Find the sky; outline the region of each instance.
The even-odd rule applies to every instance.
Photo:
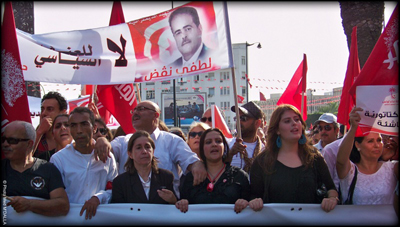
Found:
[[[321,95],[337,87],[342,87],[346,71],[349,52],[340,14],[340,7],[338,1],[312,2],[284,2],[262,2],[236,1],[227,3],[231,38],[232,43],[261,43],[262,48],[258,50],[257,45],[248,46],[248,74],[253,85],[257,83],[259,87],[250,89],[250,100],[259,100],[259,91],[263,92],[267,99],[273,93],[283,93],[297,68],[303,59],[303,54],[307,55],[308,70],[307,75],[307,88],[317,90],[312,94]],[[108,26],[112,7],[112,1],[69,2],[65,1],[54,2],[43,1],[34,3],[34,26],[35,34],[90,29]],[[189,2],[167,1],[158,2],[148,1],[121,1],[126,23],[127,22],[150,16],[182,5]],[[396,5],[396,2],[385,2],[385,24],[387,23]],[[72,94],[66,94],[67,99],[78,98]],[[275,87],[269,90],[265,87]],[[45,87],[52,87],[45,83]],[[71,86],[76,89],[76,85]]]

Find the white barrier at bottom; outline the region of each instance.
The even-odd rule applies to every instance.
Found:
[[[81,204],[71,204],[68,215],[59,217],[48,217],[30,212],[16,213],[12,207],[3,208],[3,225],[27,225],[32,226],[41,225],[103,225],[105,226],[116,225],[214,225],[319,225],[398,225],[398,219],[394,210],[393,205],[339,205],[332,211],[328,213],[324,212],[318,204],[264,204],[262,211],[255,212],[248,207],[239,214],[235,213],[231,204],[207,204],[189,205],[189,211],[185,213],[181,212],[172,205],[137,204],[130,203],[128,204],[104,204],[99,206],[95,217],[90,220],[85,220],[84,216],[78,216],[82,206]]]

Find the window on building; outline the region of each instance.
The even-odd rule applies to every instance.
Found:
[[[209,88],[208,91],[209,97],[214,96],[215,92],[215,88]]]
[[[208,76],[209,79],[214,79],[214,77],[215,77],[213,72],[211,73],[209,73]]]
[[[242,79],[246,79],[246,73],[244,72],[242,72]]]
[[[245,96],[246,94],[246,88],[244,88],[246,87],[242,88],[242,96]]]
[[[146,99],[155,99],[155,91],[153,90],[150,90],[146,91]]]
[[[230,87],[227,87],[227,95],[231,94],[230,93]]]
[[[244,55],[243,57],[242,55],[241,60],[242,65],[246,65],[246,59]]]

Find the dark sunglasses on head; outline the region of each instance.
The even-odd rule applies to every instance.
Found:
[[[4,136],[2,136],[1,139],[1,143],[4,143],[6,140],[8,144],[17,144],[22,141],[28,141],[31,139],[21,139],[9,137],[8,138]]]
[[[319,126],[318,125],[318,130],[322,132],[324,128],[326,131],[330,131],[332,128],[332,126],[328,125],[323,126],[325,127]]]
[[[197,134],[200,138],[203,133],[203,131],[199,131],[201,132],[189,132],[189,137],[195,138],[196,136]]]
[[[100,132],[102,135],[106,135],[108,133],[108,129],[104,128],[97,128],[97,129],[96,133]]]
[[[313,134],[318,134],[319,132],[320,131],[317,130],[313,131]]]
[[[246,121],[250,118],[244,115],[243,115],[239,117],[240,121],[246,122]],[[236,119],[238,118],[234,117],[234,121],[238,120]]]
[[[135,111],[142,112],[146,110],[150,110],[156,112],[156,110],[143,106],[137,106],[139,107],[135,107],[132,111],[131,109],[131,114]]]
[[[212,122],[212,118],[210,117],[206,118],[208,117],[203,117],[199,120],[204,123],[208,120],[210,122]]]

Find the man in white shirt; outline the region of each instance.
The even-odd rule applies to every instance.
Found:
[[[320,137],[320,141],[316,144],[314,145],[321,153],[323,156],[323,148],[330,143],[331,143],[337,139],[339,130],[339,125],[337,122],[337,118],[334,114],[330,113],[323,113],[315,123],[314,125],[317,125],[317,128],[319,132]]]
[[[94,114],[88,107],[76,107],[70,114],[69,121],[71,134],[74,140],[74,142],[57,152],[51,157],[50,162],[54,163],[59,170],[62,176],[70,203],[84,204],[79,215],[82,215],[86,209],[85,219],[95,216],[98,205],[109,203],[111,196],[111,190],[106,190],[106,186],[108,182],[112,182],[114,178],[118,175],[116,162],[113,154],[109,154],[109,158],[104,162],[100,161],[96,161],[93,150],[95,143],[93,136],[97,129],[95,123]]]
[[[231,163],[232,166],[237,166],[249,173],[251,165],[255,157],[261,152],[264,147],[264,145],[259,137],[258,138],[257,132],[262,123],[263,113],[260,107],[254,102],[251,101],[239,107],[239,110],[241,133],[242,138],[237,138],[229,139],[228,141],[230,149],[229,154],[226,161],[232,160]],[[235,106],[231,106],[231,110],[235,113]],[[243,158],[241,158],[241,154],[243,154]]]
[[[323,156],[327,164],[331,177],[335,184],[337,190],[339,190],[339,186],[340,180],[337,174],[336,167],[336,161],[339,148],[343,138],[341,138],[336,140],[331,143],[327,144],[323,149],[321,153],[323,153]]]
[[[196,185],[202,182],[207,176],[207,172],[201,160],[197,157],[196,153],[192,152],[187,143],[180,137],[172,133],[159,130],[158,125],[161,112],[159,107],[156,103],[149,101],[142,101],[137,105],[133,111],[132,119],[132,123],[135,130],[143,130],[148,132],[151,136],[155,143],[154,156],[159,160],[158,167],[171,171],[174,175],[174,187],[177,197],[179,197],[179,181],[182,173],[186,173],[190,170],[194,177],[194,184]],[[125,136],[120,136],[111,141],[112,151],[118,163],[118,171],[120,174],[125,172],[124,166],[128,158],[127,149],[128,141],[133,134],[129,134]],[[108,141],[102,138],[98,138],[96,145],[100,153],[106,150],[104,148],[108,145]],[[99,154],[99,157],[105,157],[105,154]]]

